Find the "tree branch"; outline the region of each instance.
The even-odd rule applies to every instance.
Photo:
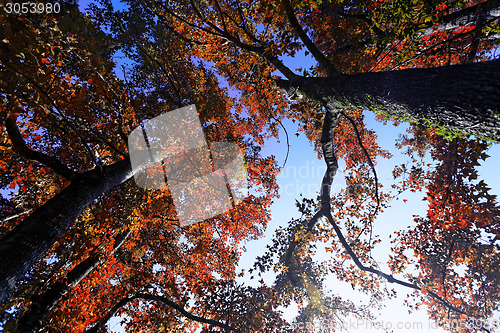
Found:
[[[479,45],[482,32],[482,29],[477,29],[477,31],[473,34],[471,44],[468,51],[466,61],[464,62],[468,63],[472,63],[476,57],[477,52]],[[479,27],[483,27],[486,20],[486,19],[485,15],[479,15],[477,18],[476,22],[476,26]]]
[[[225,38],[240,48],[250,52],[258,54],[264,58],[269,62],[284,75],[288,80],[293,80],[301,76],[296,74],[290,69],[281,61],[275,56],[268,54],[264,47],[260,46],[252,45],[244,43],[236,37],[231,35],[225,35]]]
[[[131,178],[137,170],[133,170],[128,157],[117,162],[76,175],[69,185],[50,199],[46,203],[35,210],[12,230],[0,239],[0,268],[0,302],[6,298],[17,282],[21,280],[35,263],[43,257],[56,241],[60,239],[63,233],[86,208],[90,204],[105,192]]]
[[[320,195],[321,199],[321,210],[323,211],[330,210],[331,202],[331,185],[338,170],[338,164],[336,155],[334,149],[333,141],[334,131],[338,118],[339,110],[333,110],[326,105],[326,112],[322,130],[321,140],[323,156],[327,167],[322,183]]]
[[[330,209],[331,203],[330,204],[331,197],[330,190],[334,175],[337,170],[337,161],[333,147],[333,133],[336,121],[340,113],[346,116],[343,112],[339,112],[332,107],[324,103],[324,105],[327,111],[323,125],[321,140],[323,148],[323,154],[327,167],[322,183],[321,190],[321,203],[320,210],[307,222],[307,231],[310,231],[321,217],[326,217],[333,228],[342,245],[351,258],[359,269],[375,274],[385,279],[390,283],[395,283],[405,287],[420,291],[424,289],[415,284],[395,278],[392,274],[385,273],[373,267],[364,265],[350,246],[338,226],[333,219]],[[293,238],[282,261],[287,267],[291,267],[291,261],[294,252],[300,241]],[[466,314],[466,312],[454,306],[432,291],[427,291],[430,296],[449,309],[461,314]],[[360,143],[373,169],[373,164],[361,141]],[[358,136],[358,140],[361,139],[355,123],[352,123]]]
[[[70,169],[64,164],[56,158],[41,152],[33,150],[27,146],[22,135],[19,130],[16,123],[16,116],[11,115],[6,118],[5,124],[9,138],[12,143],[14,152],[27,159],[37,161],[49,167],[54,171],[68,180],[73,180],[77,173]]]
[[[208,324],[214,326],[230,331],[237,333],[242,333],[239,329],[231,326],[225,323],[219,321],[198,316],[191,313],[186,310],[181,306],[174,302],[163,296],[160,296],[142,293],[137,293],[134,295],[129,297],[125,297],[112,307],[104,317],[97,323],[93,327],[86,331],[86,333],[97,333],[102,326],[110,319],[114,316],[119,309],[124,306],[128,303],[136,299],[143,299],[155,301],[160,302],[176,310],[189,319],[202,323]]]
[[[338,168],[337,159],[333,147],[333,135],[336,122],[338,118],[338,113],[336,113],[332,110],[327,110],[323,124],[321,142],[322,143],[323,157],[327,166],[321,185],[321,208],[307,223],[307,232],[310,232],[321,217],[323,217],[326,211],[329,211],[330,207],[330,195],[331,185]],[[293,238],[283,259],[282,258],[284,266],[290,267],[293,254],[300,241]]]
[[[286,129],[282,123],[280,119],[275,118],[280,125],[284,131],[286,138],[287,147],[287,151],[284,162],[283,163],[282,168],[284,168],[287,162],[289,156],[290,148],[289,138],[288,133]]]
[[[223,12],[221,8],[218,0],[213,0],[216,9],[218,13],[222,23],[224,32],[225,31],[228,31],[224,17]]]
[[[345,18],[352,18],[361,20],[365,22],[366,22],[369,27],[377,36],[378,37],[384,37],[386,34],[386,32],[376,25],[376,23],[366,15],[364,14],[359,14],[342,12],[334,10],[329,10],[320,14],[327,15],[333,15],[331,14]]]
[[[380,201],[378,189],[378,178],[377,173],[371,158],[367,150],[363,144],[360,133],[354,120],[343,112],[341,112],[342,116],[344,116],[351,124],[355,131],[358,141],[358,142],[364,153],[369,163],[371,168],[374,175],[375,185],[375,195],[377,203],[377,205],[373,213],[372,212],[372,217],[375,217],[379,209],[380,205]]]
[[[342,233],[340,229],[333,219],[330,210],[324,214],[335,231],[344,248],[354,262],[358,268],[364,271],[370,272],[384,278],[390,283],[394,283],[413,289],[420,291],[423,291],[423,288],[416,285],[416,284],[397,279],[392,274],[388,274],[381,271],[370,266],[363,265],[357,256],[347,242]],[[448,308],[460,314],[466,314],[464,311],[457,308],[446,301],[435,293],[431,291],[427,291],[432,297]]]
[[[329,76],[339,74],[338,70],[334,66],[317,47],[314,43],[308,36],[298,21],[290,4],[288,0],[283,0],[282,4],[290,24],[297,34],[309,51],[318,62],[326,71]]]
[[[19,70],[14,67],[10,66],[9,68],[13,70],[16,73],[22,76],[34,86],[48,101],[54,108],[56,114],[62,119],[66,122],[73,132],[77,135],[90,156],[95,166],[100,165],[96,159],[92,150],[86,143],[84,139],[80,133],[69,120],[59,108],[56,102],[50,97],[49,93],[40,86],[33,78]]]
[[[26,214],[32,211],[32,209],[28,209],[28,210],[12,215],[6,217],[2,219],[0,219],[0,224],[2,224],[6,222],[21,216]]]
[[[221,29],[211,22],[203,18],[203,17],[196,7],[192,8],[198,13],[196,15],[202,19],[215,31],[197,25],[191,22],[174,12],[164,4],[161,5],[165,12],[177,20],[196,30],[202,31],[210,35],[227,40],[242,49],[260,55],[273,65],[277,69],[288,79],[294,79],[300,77],[291,70],[281,61],[275,56],[269,54],[261,44],[260,46],[248,44],[241,41],[239,37],[233,35],[226,31]],[[167,24],[166,24],[168,30],[174,29]]]
[[[394,71],[398,69],[402,66],[418,58],[419,57],[424,55],[431,50],[440,46],[442,47],[442,46],[450,43],[455,40],[460,38],[471,34],[475,34],[477,31],[481,31],[483,27],[484,26],[477,26],[471,30],[466,32],[455,35],[446,40],[436,43],[417,53],[417,54],[410,58],[400,63],[392,68],[391,67],[391,71]],[[490,23],[493,21],[489,21],[485,23],[485,25]]]
[[[478,4],[441,17],[437,21],[438,25],[434,26],[434,22],[422,24],[415,24],[408,27],[409,30],[417,32],[415,36],[420,37],[432,34],[439,30],[446,30],[468,25],[475,24],[478,15],[482,15],[486,21],[490,22],[500,18],[500,7],[496,0],[488,0],[487,2]],[[368,23],[370,25],[375,23],[367,16],[362,14],[353,14],[343,13],[336,11],[327,11],[320,14],[330,15],[329,14],[346,17],[351,17],[361,19]],[[375,43],[375,38],[369,38],[357,45],[344,47],[335,51],[344,53],[350,51],[354,48],[358,49],[370,46]],[[402,36],[396,36],[380,29],[376,25],[372,25],[372,29],[378,37],[385,37],[402,38]],[[491,38],[497,38],[494,34]],[[489,23],[484,24],[486,25],[479,27],[482,28]]]
[[[224,14],[229,20],[235,24],[235,26],[242,30],[250,39],[257,43],[262,43],[262,41],[258,39],[257,39],[255,35],[249,31],[244,18],[242,12],[241,6],[239,1],[236,1],[235,6],[236,4],[236,9],[238,13],[238,17],[240,18],[241,22],[242,23],[240,23],[228,13],[227,12],[223,12],[223,16]]]

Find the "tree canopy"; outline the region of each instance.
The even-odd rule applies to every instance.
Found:
[[[413,293],[408,307],[426,306],[432,320],[487,320],[500,307],[499,266],[500,206],[484,180],[477,179],[479,162],[487,158],[487,147],[500,139],[500,61],[494,59],[500,38],[498,1],[427,0],[261,1],[234,0],[132,1],[115,2],[99,0],[83,14],[75,3],[61,0],[61,12],[17,13],[0,10],[0,127],[0,185],[2,189],[0,239],[0,321],[6,331],[100,332],[114,315],[121,314],[127,331],[162,331],[305,332],[314,330],[303,323],[327,322],[332,332],[348,314],[373,321],[372,309],[395,294],[386,283],[399,284]],[[148,121],[171,110],[195,104],[207,142],[232,142],[242,149],[251,194],[227,212],[187,227],[179,222],[170,189],[146,189],[136,186],[130,161],[128,135]],[[327,167],[318,197],[296,201],[300,217],[281,222],[264,255],[258,257],[249,272],[236,270],[245,243],[262,237],[271,216],[271,204],[278,195],[277,177],[281,168],[274,156],[262,156],[261,147],[269,138],[277,138],[285,118],[296,122]],[[390,209],[391,200],[404,191],[423,192],[428,206],[427,216],[416,216],[410,228],[396,232],[388,271],[380,267],[371,252],[380,240],[372,231],[380,213]],[[395,145],[410,158],[410,163],[395,167],[392,191],[384,191],[375,168],[377,161],[392,154],[377,143],[377,133],[366,126],[362,110],[375,112],[384,123],[409,122],[411,128]],[[329,288],[324,279],[330,274],[371,296],[372,304],[360,307]],[[261,275],[273,271],[275,283],[251,287],[237,282],[237,277]],[[313,58],[317,64],[308,68],[290,68],[285,64],[300,53]],[[347,186],[336,194],[331,189],[342,159]],[[293,323],[286,321],[281,310],[294,302],[301,308]],[[319,244],[324,244],[330,259],[321,263],[314,260]],[[465,325],[460,331],[473,333],[479,328]]]

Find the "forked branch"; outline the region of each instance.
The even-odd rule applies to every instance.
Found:
[[[343,235],[340,229],[333,219],[330,210],[324,214],[335,231],[344,248],[359,269],[369,272],[384,278],[390,283],[395,283],[405,287],[413,289],[422,292],[424,291],[424,288],[412,283],[395,278],[392,274],[388,274],[381,271],[371,266],[367,266],[363,265],[356,254],[353,250],[349,245]],[[447,308],[457,313],[475,317],[475,316],[468,313],[456,307],[435,293],[429,290],[425,290],[429,295],[440,303]],[[491,332],[487,329],[483,327],[481,329],[486,332]]]
[[[327,166],[321,185],[321,192],[320,196],[321,200],[321,208],[313,217],[306,222],[306,232],[310,232],[316,224],[324,215],[325,211],[329,211],[330,207],[330,195],[331,185],[338,168],[337,159],[333,147],[333,143],[332,143],[335,125],[338,118],[338,113],[327,110],[323,124],[322,135],[321,140],[323,153],[323,157]],[[291,267],[291,262],[295,250],[301,241],[294,238],[292,238],[285,255],[283,259],[283,264],[288,267]]]

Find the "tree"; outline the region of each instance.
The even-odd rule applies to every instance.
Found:
[[[2,22],[8,37],[1,41],[3,117],[2,183],[18,190],[17,198],[1,201],[10,208],[0,244],[5,270],[0,280],[4,299],[17,281],[13,296],[5,300],[3,319],[12,324],[25,313],[39,312],[37,320],[26,329],[35,330],[41,324],[59,331],[96,329],[115,313],[126,313],[128,330],[151,325],[164,330],[194,330],[200,322],[235,331],[276,331],[285,324],[276,308],[293,300],[305,305],[297,320],[332,319],[338,314],[353,313],[370,319],[369,312],[326,292],[321,282],[326,270],[372,294],[375,301],[389,292],[380,287],[382,281],[397,283],[419,292],[438,318],[448,311],[471,318],[483,318],[492,312],[477,309],[486,303],[493,309],[496,291],[490,269],[481,272],[488,282],[480,296],[474,293],[475,280],[465,277],[471,288],[445,289],[457,279],[448,273],[437,291],[426,285],[448,270],[425,251],[417,255],[426,276],[408,279],[393,276],[405,265],[404,249],[420,246],[408,240],[396,253],[393,272],[387,273],[377,267],[369,252],[377,242],[370,231],[377,214],[388,205],[390,195],[381,192],[374,166],[377,158],[391,155],[376,144],[376,133],[365,128],[360,110],[364,108],[448,131],[458,131],[498,140],[498,61],[481,62],[498,43],[498,9],[494,2],[435,1],[417,2],[396,1],[294,2],[226,2],[217,1],[127,2],[127,10],[114,10],[109,0],[93,8],[94,21],[70,7],[62,15],[8,16]],[[133,175],[127,153],[126,135],[161,112],[192,103],[197,105],[207,137],[212,141],[234,141],[244,148],[250,182],[264,189],[263,197],[251,197],[227,214],[187,228],[175,221],[172,199],[167,192],[139,190],[126,181]],[[276,270],[278,277],[274,286],[255,289],[233,285],[240,242],[259,236],[269,217],[267,210],[276,191],[275,175],[278,171],[274,158],[259,158],[257,145],[277,133],[283,117],[297,119],[327,165],[319,199],[297,202],[303,216],[278,232],[268,253],[257,261],[256,270]],[[439,262],[459,261],[462,256],[481,259],[493,268],[497,255],[491,247],[485,252],[470,244],[454,252],[454,232],[427,241],[421,249],[437,249]],[[429,185],[430,201],[439,200],[444,179],[449,175],[451,157],[441,154],[444,167],[435,169],[436,184],[427,184],[415,173],[412,184],[417,190]],[[319,64],[299,75],[284,65],[282,59],[306,48]],[[136,64],[120,80],[114,76],[111,54],[117,47]],[[439,208],[430,207],[434,230],[445,227],[437,222],[460,202],[473,203],[480,199],[464,195]],[[334,197],[329,192],[338,167],[337,158],[343,158],[348,166],[347,189]],[[326,268],[314,263],[311,254],[317,240],[327,242],[333,258]],[[455,217],[462,231],[476,216],[495,216],[497,207],[492,203],[481,211]],[[218,74],[242,95],[233,99],[219,85]],[[476,145],[465,169],[472,175],[471,166],[481,155],[482,145]],[[124,226],[132,230],[126,242],[117,247]],[[481,184],[476,195],[489,198]],[[99,25],[107,25],[113,36],[103,33]],[[346,260],[353,260],[349,269],[340,265]],[[448,144],[435,139],[437,149]],[[36,309],[38,301],[45,300],[45,307]],[[180,313],[194,322],[181,322]],[[32,171],[46,172],[33,178]],[[273,74],[277,69],[287,80]],[[455,302],[462,295],[468,302]],[[468,185],[453,190],[464,192]],[[492,301],[483,295],[491,291]]]
[[[261,109],[269,109],[269,101],[274,101],[277,114],[287,115],[286,105],[276,87],[286,90],[290,96],[299,96],[296,113],[291,115],[303,121],[307,133],[318,133],[317,122],[306,122],[324,111],[323,131],[321,137],[322,153],[328,168],[322,186],[322,193],[318,203],[317,213],[300,222],[307,233],[311,233],[321,217],[326,217],[346,252],[360,270],[373,273],[387,280],[427,293],[442,306],[458,313],[465,313],[441,296],[414,283],[399,280],[371,265],[363,264],[362,254],[352,247],[343,235],[330,211],[330,184],[337,168],[332,132],[342,114],[355,127],[355,121],[342,113],[343,109],[368,109],[384,115],[439,128],[442,133],[453,131],[498,140],[498,99],[494,93],[500,89],[497,78],[500,64],[497,60],[482,62],[487,59],[485,52],[498,45],[495,23],[499,20],[496,2],[482,2],[472,3],[431,1],[424,4],[403,2],[355,1],[337,3],[289,2],[289,1],[237,3],[217,1],[202,2],[187,1],[175,6],[159,2],[147,2],[144,7],[164,22],[165,28],[177,32],[180,38],[191,42],[196,56],[212,62],[232,86],[245,92],[240,101],[250,110],[260,110],[255,119],[272,122],[275,116]],[[305,48],[319,64],[301,75],[295,73],[280,60],[280,56],[291,56]],[[282,253],[284,273],[293,284],[303,283],[293,276],[291,259],[300,242],[289,237]],[[381,203],[375,174],[373,190],[376,200],[375,216]],[[366,162],[373,168],[373,164],[365,147]],[[273,70],[278,70],[287,80],[272,75]],[[300,93],[308,99],[300,100]],[[360,139],[360,131],[356,128],[356,134]],[[407,69],[389,70],[394,67]]]
[[[278,86],[287,90],[297,89],[312,99],[336,106],[374,110],[409,120],[423,122],[493,139],[498,139],[497,98],[492,92],[498,90],[498,61],[493,61],[456,66],[429,67],[427,58],[440,58],[432,65],[454,64],[464,60],[450,57],[438,48],[446,44],[449,51],[466,53],[464,49],[475,54],[495,46],[479,30],[494,38],[494,24],[498,19],[498,8],[491,2],[460,10],[465,4],[458,2],[427,2],[425,6],[416,2],[395,10],[402,2],[357,1],[317,5],[313,3],[257,2],[244,11],[240,5],[212,0],[212,2],[187,2],[175,8],[156,2],[147,3],[147,10],[159,17],[169,29],[177,30],[181,38],[191,40],[198,56],[214,62],[229,81],[240,89],[251,91],[258,79],[261,87],[268,81],[272,90],[275,85],[261,75],[249,83],[244,75],[260,57],[280,72],[288,80],[277,79]],[[306,77],[295,74],[279,60],[280,56],[292,56],[304,46],[319,64],[316,77]],[[349,67],[342,67],[343,48],[336,45],[370,37],[377,45],[363,43],[359,50],[354,50],[354,57],[348,56]],[[380,68],[378,62],[393,57],[393,48],[398,50],[399,63],[405,63],[406,70],[370,72],[369,67]],[[323,32],[339,22],[346,32],[340,35]],[[469,16],[475,11],[477,20],[481,19],[482,24],[472,28],[473,19],[453,21],[453,17],[464,18]],[[295,14],[296,10],[313,35],[313,39],[308,35]],[[238,55],[245,58],[247,63],[231,61],[223,53],[234,57]],[[395,46],[385,54],[376,51],[385,44]],[[430,34],[428,25],[435,21],[436,31]],[[326,15],[330,16],[326,21],[332,25],[317,22]],[[466,47],[479,40],[482,47]],[[464,25],[457,28],[452,24],[443,24],[449,21]],[[321,40],[321,46],[316,45],[314,39]],[[331,10],[338,13],[337,17],[330,15]],[[384,27],[377,21],[386,22]],[[257,28],[260,23],[266,28]],[[227,73],[228,65],[231,73]]]
[[[231,102],[226,93],[219,89],[216,77],[202,66],[183,61],[184,53],[170,49],[170,56],[177,59],[177,63],[169,62],[170,68],[153,67],[163,71],[154,83],[159,89],[147,95],[141,86],[145,77],[152,74],[141,70],[133,83],[116,78],[113,72],[111,39],[93,22],[70,4],[64,4],[61,14],[31,15],[19,17],[2,12],[2,24],[7,37],[1,43],[2,83],[2,185],[17,190],[16,196],[3,199],[6,205],[14,208],[13,215],[5,216],[0,244],[2,263],[1,283],[2,313],[5,329],[13,330],[16,320],[27,310],[18,327],[20,331],[36,331],[58,303],[60,308],[45,321],[63,330],[72,327],[81,329],[98,318],[87,315],[122,298],[124,293],[145,291],[154,282],[168,287],[183,302],[187,302],[189,291],[212,281],[215,273],[227,278],[234,275],[234,264],[239,252],[238,245],[242,240],[258,237],[269,218],[267,210],[276,190],[274,176],[277,172],[274,158],[260,158],[258,148],[241,135],[251,126],[229,112]],[[185,228],[169,216],[174,215],[173,203],[168,194],[133,190],[129,180],[133,175],[127,151],[127,134],[144,121],[173,108],[195,102],[208,135],[212,141],[233,141],[244,147],[250,183],[264,192],[263,196],[250,196],[227,216],[219,216],[206,225]],[[155,280],[147,278],[156,272],[155,261],[169,268],[163,277],[156,273]],[[120,240],[127,229],[132,233],[124,246]],[[164,98],[166,88],[173,98],[162,100],[156,94],[159,90]],[[160,225],[165,232],[159,239],[153,230]],[[167,255],[161,240],[171,242],[171,250]],[[186,85],[182,86],[167,82],[172,76]],[[187,284],[182,288],[172,281],[185,280]],[[92,298],[91,290],[96,291],[101,299]],[[69,313],[77,313],[81,312],[72,319],[65,317]],[[6,297],[16,284],[13,297]],[[186,238],[194,248],[182,243]],[[257,129],[251,132],[256,136],[261,135]],[[112,255],[118,247],[120,255]],[[118,279],[123,284],[115,286]]]

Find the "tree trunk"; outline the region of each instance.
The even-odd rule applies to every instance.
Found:
[[[500,60],[486,62],[421,69],[410,69],[395,71],[368,73],[322,78],[309,78],[299,77],[292,80],[278,80],[279,86],[289,91],[294,88],[299,90],[311,98],[344,107],[359,108],[397,117],[406,121],[416,121],[428,126],[437,127],[450,132],[462,132],[482,137],[491,140],[500,141]]]
[[[444,16],[438,20],[439,25],[435,26],[433,22],[428,23],[429,27],[424,30],[419,32],[417,35],[421,37],[422,36],[431,34],[438,30],[447,30],[470,25],[476,25],[478,18],[482,18],[483,22],[494,20],[500,18],[500,5],[497,0],[489,0],[485,2],[477,4]]]
[[[85,208],[106,191],[124,182],[133,176],[130,160],[127,158],[111,165],[96,169],[77,175],[67,187],[50,199],[42,206],[37,209],[10,232],[0,239],[0,302],[6,298],[15,285],[37,261],[41,259],[57,240],[59,240],[63,233],[82,212]]]
[[[97,267],[103,260],[99,253],[95,252],[77,265],[67,273],[66,277],[54,283],[45,291],[41,294],[33,297],[32,303],[27,311],[17,322],[17,332],[27,333],[38,332],[43,322],[49,313],[53,310],[64,295],[73,288],[89,273]],[[114,241],[113,252],[117,250],[125,241],[132,231],[130,229],[116,236]]]

